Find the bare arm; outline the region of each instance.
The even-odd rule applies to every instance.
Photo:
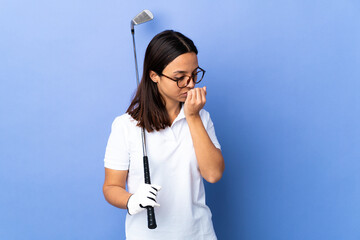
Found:
[[[119,208],[126,209],[127,209],[127,204],[128,200],[131,195],[131,194],[126,191],[126,181],[128,173],[128,170],[115,170],[107,168],[105,168],[105,179],[103,187],[103,193],[106,200],[112,205]]]
[[[221,179],[225,166],[223,157],[220,149],[216,148],[209,137],[200,117],[199,112],[202,109],[206,102],[206,87],[201,88],[195,88],[188,91],[187,100],[186,98],[184,112],[188,123],[191,134],[196,156],[201,174],[204,179],[211,183],[215,183]]]
[[[215,183],[221,179],[225,166],[223,157],[220,149],[216,148],[212,142],[205,129],[201,119],[199,115],[191,116],[187,120],[190,130],[192,138],[196,156],[199,166],[200,172],[204,179],[211,183]]]

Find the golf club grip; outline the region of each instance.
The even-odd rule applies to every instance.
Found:
[[[155,217],[154,208],[150,206],[149,206],[145,208],[147,208],[148,226],[149,229],[155,229],[157,226]],[[147,156],[143,156],[144,174],[145,183],[147,184],[151,184],[149,167],[148,158]]]
[[[145,207],[147,208],[148,224],[148,228],[151,229],[155,229],[157,226],[155,217],[154,208],[150,206],[147,206],[149,207]]]
[[[144,173],[144,177],[146,185],[147,184],[151,184],[150,175],[149,167],[148,158],[147,156],[143,156]]]

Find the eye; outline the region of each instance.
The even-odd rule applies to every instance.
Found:
[[[182,77],[175,77],[176,80],[180,80],[178,81],[184,80],[185,76],[180,76]]]

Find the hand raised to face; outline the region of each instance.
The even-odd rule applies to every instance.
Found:
[[[188,91],[187,93],[187,97],[184,104],[184,113],[186,118],[190,117],[197,116],[199,115],[199,111],[203,108],[206,102],[206,96],[207,92],[206,90],[206,86],[205,86],[201,88],[194,88]]]

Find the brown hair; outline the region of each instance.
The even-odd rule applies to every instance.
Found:
[[[137,126],[144,127],[148,132],[152,132],[154,130],[158,131],[164,129],[168,126],[171,126],[170,118],[165,107],[165,100],[161,97],[156,84],[151,79],[149,74],[151,70],[159,74],[162,73],[163,69],[179,55],[190,52],[198,53],[197,49],[192,40],[180,33],[172,30],[166,30],[156,35],[150,42],[146,50],[144,62],[142,78],[135,95],[131,103],[126,112],[134,119],[138,121]]]

